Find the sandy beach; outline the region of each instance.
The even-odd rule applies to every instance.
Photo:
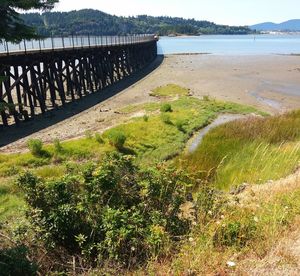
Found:
[[[101,132],[114,125],[129,120],[132,115],[116,112],[121,108],[130,104],[137,104],[158,100],[148,94],[156,87],[171,83],[180,85],[189,88],[193,96],[201,98],[206,95],[220,100],[229,101],[250,105],[274,114],[300,108],[300,56],[269,55],[261,56],[240,56],[198,55],[171,55],[165,56],[162,64],[149,74],[137,82],[106,100],[78,113],[75,104],[71,109],[74,115],[62,121],[47,127],[7,145],[8,138],[22,132],[22,128],[30,128],[37,124],[43,124],[47,118],[27,123],[18,128],[11,129],[4,133],[0,139],[1,152],[19,152],[26,149],[26,141],[31,138],[38,138],[48,143],[57,138],[61,140],[73,139],[85,135],[85,131],[96,131]]]

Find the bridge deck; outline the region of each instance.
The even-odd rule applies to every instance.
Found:
[[[35,115],[42,114],[73,101],[79,100],[87,95],[103,89],[108,86],[139,70],[154,60],[157,54],[157,48],[155,36],[142,36],[137,42],[125,41],[102,45],[87,45],[67,47],[36,49],[32,50],[8,52],[10,53],[0,53],[0,76],[5,77],[0,86],[0,126],[4,127],[34,118]]]

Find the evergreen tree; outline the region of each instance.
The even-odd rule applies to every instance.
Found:
[[[37,37],[37,35],[34,28],[27,26],[24,22],[19,15],[19,11],[27,11],[32,9],[39,10],[48,10],[53,8],[55,3],[59,0],[0,0],[0,41],[4,39],[13,42],[17,42],[23,39],[23,38],[28,39],[32,38]]]

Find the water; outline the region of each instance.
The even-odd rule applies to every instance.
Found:
[[[300,35],[296,34],[284,34],[280,35],[204,35],[197,37],[161,37],[158,44],[158,54],[191,53],[207,53],[219,55],[258,55],[281,54],[300,54]]]

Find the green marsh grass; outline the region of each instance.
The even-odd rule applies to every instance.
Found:
[[[150,94],[151,96],[160,97],[166,97],[183,96],[188,96],[189,94],[189,89],[181,87],[181,86],[174,84],[167,84],[167,85],[159,87],[153,90]]]
[[[89,161],[100,162],[105,153],[116,150],[115,147],[109,144],[109,138],[111,132],[120,131],[126,136],[126,142],[122,151],[123,152],[136,155],[136,161],[139,165],[144,166],[152,165],[162,161],[167,160],[179,154],[184,148],[187,141],[195,131],[207,125],[221,113],[248,113],[257,112],[254,108],[243,106],[237,104],[214,101],[214,100],[205,101],[190,97],[182,97],[177,100],[170,102],[173,112],[168,113],[171,124],[167,124],[162,121],[159,112],[162,103],[150,104],[149,112],[158,111],[156,113],[138,118],[131,119],[128,123],[117,126],[104,132],[101,136],[101,142],[98,135],[94,136],[89,131],[84,138],[62,142],[54,141],[54,144],[44,145],[42,149],[47,153],[40,156],[36,156],[29,152],[17,154],[0,154],[0,177],[8,177],[17,175],[20,171],[29,170],[44,178],[52,177],[58,177],[65,173],[65,163],[74,162],[79,164]],[[134,111],[145,110],[145,105],[134,106]]]
[[[254,108],[231,103],[220,102],[212,100],[208,101],[204,101],[190,97],[182,97],[177,100],[171,102],[173,111],[172,113],[168,113],[170,121],[176,124],[165,124],[161,119],[159,114],[138,118],[134,118],[129,122],[110,129],[104,132],[101,137],[104,143],[100,143],[99,134],[93,137],[92,133],[88,132],[86,137],[79,139],[62,142],[54,141],[54,145],[44,145],[42,149],[44,154],[38,156],[29,152],[17,154],[0,154],[0,177],[14,175],[21,169],[33,169],[49,165],[56,163],[57,159],[52,157],[59,157],[60,162],[69,161],[100,160],[103,154],[114,149],[108,142],[110,133],[116,131],[123,131],[127,138],[126,145],[137,153],[140,159],[148,159],[149,156],[151,162],[156,162],[163,161],[167,156],[179,153],[184,148],[184,144],[194,132],[210,123],[213,120],[221,113],[248,113],[257,112]],[[159,111],[161,105],[157,104],[155,109]],[[136,109],[138,110],[143,109],[143,104]],[[184,132],[181,130],[184,124]]]
[[[263,118],[252,118],[228,123],[211,130],[204,138],[202,142],[195,152],[191,154],[183,156],[180,161],[182,165],[187,167],[190,171],[196,172],[203,177],[207,176],[211,178],[211,182],[219,188],[224,189],[228,189],[232,186],[238,185],[244,182],[251,183],[261,183],[287,176],[296,168],[300,161],[300,111],[295,111],[290,113],[278,116]]]

